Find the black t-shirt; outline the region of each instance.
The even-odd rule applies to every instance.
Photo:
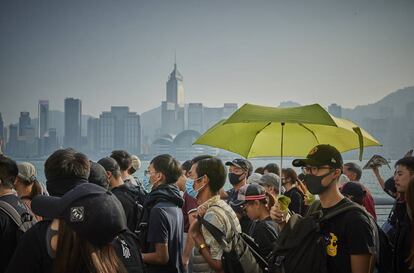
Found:
[[[4,212],[0,209],[0,273],[4,272],[15,250],[18,243],[18,228],[14,221]],[[6,202],[15,208],[19,214],[23,214],[24,212],[28,212],[26,208],[18,197],[13,194],[8,195],[0,196],[0,200]]]
[[[155,243],[167,243],[168,247],[169,259],[168,263],[164,265],[146,264],[147,273],[179,273],[184,272],[184,269],[182,261],[183,239],[183,217],[181,209],[177,206],[170,202],[158,202],[151,210],[148,228],[147,242],[149,243],[148,253],[155,252]]]
[[[327,254],[327,260],[328,272],[341,273],[352,273],[350,255],[354,255],[373,254],[375,250],[374,245],[374,234],[368,218],[362,211],[354,209],[341,214],[322,223],[322,232],[326,241],[327,246],[326,250]],[[324,214],[325,214],[346,202],[352,202],[345,198],[331,208],[323,209]]]
[[[273,244],[276,240],[278,236],[276,223],[269,217],[263,220],[253,221],[250,229],[249,234],[254,240],[258,244],[260,253],[262,257],[266,258],[273,249]]]
[[[294,187],[293,186],[290,190],[285,192],[284,195],[290,198],[292,200],[291,201],[288,207],[290,211],[292,211],[295,213],[302,215],[304,211],[304,197],[298,188]]]

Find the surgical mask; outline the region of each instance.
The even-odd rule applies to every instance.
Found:
[[[151,192],[153,186],[150,182],[150,180],[149,176],[145,175],[143,179],[143,184],[144,188],[148,193]]]
[[[185,184],[186,190],[189,196],[195,199],[196,199],[201,189],[202,189],[206,186],[205,185],[198,190],[195,190],[194,187],[194,182],[202,178],[203,177],[200,177],[194,180],[190,178],[187,179]]]
[[[240,178],[243,174],[244,173],[240,174],[230,173],[228,174],[229,182],[233,185],[235,185],[241,182],[240,179]]]
[[[311,194],[319,194],[325,191],[329,186],[332,181],[326,186],[323,186],[322,184],[322,180],[326,177],[332,173],[333,172],[330,172],[326,174],[321,176],[318,176],[310,174],[305,175],[304,180],[306,186]]]

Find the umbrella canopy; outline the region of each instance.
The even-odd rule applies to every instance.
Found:
[[[233,114],[229,119],[220,121],[197,139],[194,144],[206,145],[223,149],[236,153],[246,158],[261,157],[290,156],[306,156],[309,151],[315,146],[319,144],[329,144],[335,146],[339,151],[343,152],[355,149],[360,149],[360,160],[362,156],[363,147],[382,145],[376,139],[363,129],[351,121],[334,117],[330,115],[318,105],[326,114],[317,116],[326,124],[317,124],[317,119],[311,117],[309,110],[303,119],[309,123],[301,122],[293,123],[293,117],[299,113],[298,108],[316,109],[314,105],[301,107],[277,109],[291,119],[283,119],[275,115],[264,121],[264,115],[271,113],[266,111],[256,113],[251,116],[244,116],[240,114],[242,108],[246,109],[245,105]],[[293,114],[288,115],[289,109],[294,109]],[[280,144],[283,143],[283,152]],[[256,105],[249,109],[257,108]],[[246,105],[249,107],[253,105]]]

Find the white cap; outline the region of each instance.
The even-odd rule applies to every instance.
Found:
[[[140,169],[141,165],[141,162],[139,158],[135,155],[131,155],[131,164],[132,168],[136,171]]]

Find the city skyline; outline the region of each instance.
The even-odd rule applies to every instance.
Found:
[[[186,102],[199,103],[213,107],[232,102],[242,105],[247,102],[256,104],[276,106],[283,101],[294,101],[303,105],[317,102],[324,106],[335,102],[346,108],[372,103],[401,88],[414,85],[414,16],[414,1],[403,0],[378,2],[371,0],[334,2],[330,1],[258,1],[239,1],[235,2],[203,1],[146,2],[140,1],[117,3],[110,1],[71,1],[57,3],[53,1],[32,2],[18,1],[5,1],[0,4],[0,32],[3,38],[0,47],[2,62],[0,69],[0,109],[5,125],[17,121],[20,112],[27,111],[36,118],[38,105],[33,100],[49,99],[49,108],[62,110],[65,97],[75,97],[82,100],[86,114],[95,116],[112,105],[129,106],[131,110],[140,114],[159,105],[160,101],[166,100],[164,90],[166,77],[171,70],[176,50],[179,69],[185,77]]]

